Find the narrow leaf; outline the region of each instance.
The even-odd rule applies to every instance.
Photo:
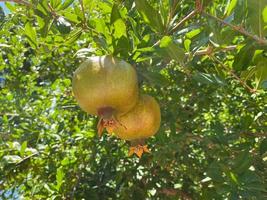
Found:
[[[19,156],[15,155],[8,155],[3,157],[3,161],[4,161],[9,164],[14,164],[18,163],[23,159]]]
[[[116,20],[121,19],[121,16],[119,10],[118,5],[115,3],[112,8],[110,19],[110,24],[113,24]]]
[[[123,35],[126,36],[126,26],[124,22],[122,21],[124,20],[119,19],[115,21],[114,24],[114,30],[115,28],[114,34],[115,38],[119,38],[123,36]]]
[[[265,57],[265,59],[259,62],[258,63],[255,70],[256,70],[255,76],[256,88],[257,89],[267,89],[267,60]]]
[[[135,0],[136,7],[138,11],[141,15],[144,21],[150,25],[152,29],[156,30],[157,31],[162,32],[163,30],[163,24],[160,15],[147,1],[148,0]]]
[[[246,70],[249,65],[251,64],[252,58],[254,54],[256,49],[255,48],[254,44],[250,42],[249,42],[244,46],[243,46],[236,56],[233,64],[233,68],[237,71],[241,71]]]
[[[59,10],[63,10],[69,7],[74,1],[75,0],[65,0],[63,4],[59,7]]]
[[[152,84],[158,86],[166,86],[170,84],[169,80],[163,75],[158,72],[148,71],[143,71],[141,74],[144,78]]]
[[[63,182],[65,175],[62,168],[58,168],[57,171],[56,177],[57,183],[56,189],[59,190]]]
[[[29,42],[32,47],[37,48],[37,36],[35,28],[28,22],[29,23],[26,23],[24,30],[24,32],[27,37]]]
[[[262,155],[267,152],[267,138],[266,138],[263,140],[262,141],[259,148],[260,154]]]
[[[71,32],[66,42],[67,44],[71,44],[77,40],[80,36],[82,34],[82,30],[84,29],[80,28],[78,29],[77,29]]]
[[[23,157],[25,153],[25,151],[27,147],[27,141],[24,141],[21,146],[20,151],[20,155]]]
[[[167,54],[170,58],[175,60],[179,62],[181,62],[184,58],[185,54],[182,48],[178,47],[178,44],[174,43],[171,37],[169,36],[164,36],[160,42],[160,48],[158,52],[159,53],[163,55],[161,56],[165,56]]]
[[[262,12],[263,21],[266,23],[267,23],[267,7],[266,5]]]
[[[236,7],[237,3],[238,0],[230,0],[230,2],[229,0],[225,11],[225,15],[228,16],[231,14],[232,10]]]

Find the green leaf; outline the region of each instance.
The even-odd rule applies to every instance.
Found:
[[[238,0],[229,0],[226,7],[225,11],[225,15],[228,16],[229,16],[235,7],[236,7],[237,3]]]
[[[122,19],[119,19],[114,22],[114,27],[115,31],[114,32],[114,36],[115,38],[119,38],[123,36],[127,36],[126,33],[126,26]]]
[[[139,52],[155,52],[156,49],[153,47],[143,47],[145,48],[140,48],[135,51]]]
[[[45,38],[45,36],[46,38],[48,34],[51,29],[52,25],[53,25],[54,19],[49,18],[51,17],[47,17],[45,18],[37,18],[41,27],[40,31],[39,31],[41,35],[41,37]],[[41,24],[41,20],[43,24],[42,26]]]
[[[22,161],[22,158],[20,156],[14,155],[8,155],[3,157],[3,161],[9,164],[16,164]]]
[[[37,46],[37,36],[35,28],[28,22],[29,23],[26,23],[24,30],[24,32],[27,37],[30,44],[33,48],[37,48],[38,44]]]
[[[81,35],[83,30],[82,28],[79,28],[75,30],[70,33],[67,40],[66,39],[66,44],[71,44],[77,40]]]
[[[4,11],[2,7],[0,7],[0,22],[3,22],[4,18],[5,20],[5,15]]]
[[[47,2],[43,1],[40,1],[38,5],[37,6],[36,12],[37,10],[39,15],[41,12],[43,16],[47,16],[51,15],[50,10],[48,7],[48,6]],[[42,17],[41,15],[40,17]]]
[[[157,30],[155,31],[163,32],[163,24],[160,15],[147,1],[148,0],[135,0],[136,7],[138,11],[142,17],[144,21],[150,25],[152,29]]]
[[[13,46],[5,44],[0,44],[0,48],[11,48]]]
[[[239,154],[234,162],[234,164],[233,168],[235,173],[240,174],[244,173],[251,165],[252,159],[250,157],[249,152],[250,151],[246,150],[244,151]]]
[[[266,5],[262,12],[262,17],[264,22],[267,23],[267,7]]]
[[[215,74],[211,74],[199,72],[196,72],[193,76],[193,78],[197,81],[201,83],[210,85],[225,86],[226,84],[223,79],[222,79]]]
[[[171,44],[172,44],[172,38],[169,36],[165,36],[161,39],[160,43],[160,47],[162,48],[167,47]]]
[[[141,76],[142,76],[153,85],[159,86],[163,87],[161,86],[166,86],[170,84],[169,80],[164,76],[158,72],[148,71],[142,71]]]
[[[237,177],[233,172],[229,172],[229,176],[234,183],[238,185],[239,183],[237,179]]]
[[[118,55],[119,54],[123,57],[128,57],[128,52],[129,54],[130,48],[131,48],[130,43],[127,37],[123,36],[119,38],[115,47],[114,48],[114,55]]]
[[[16,5],[9,2],[5,2],[5,5],[10,11],[15,12],[17,7],[15,6]]]
[[[167,54],[170,58],[179,62],[183,61],[185,57],[185,54],[182,48],[178,47],[178,44],[175,44],[170,36],[165,36],[161,39],[160,43],[160,47],[161,49],[157,52],[163,55],[161,56],[165,56]]]
[[[266,138],[262,140],[260,145],[259,150],[261,155],[265,154],[267,151],[267,138]]]
[[[74,1],[75,0],[65,0],[63,4],[61,4],[61,7],[60,5],[59,10],[63,10],[69,7]]]
[[[118,4],[114,3],[113,7],[112,8],[110,19],[110,24],[113,24],[116,20],[121,19],[121,16],[119,11]]]
[[[62,168],[61,167],[57,169],[56,178],[57,183],[56,188],[58,190],[58,192],[61,186],[64,181],[65,174]]]
[[[61,14],[65,17],[64,18],[71,22],[75,23],[79,23],[80,21],[80,20],[79,16],[73,13],[68,12],[64,12]]]
[[[201,29],[195,29],[191,31],[187,33],[186,32],[186,37],[190,39],[191,39],[200,33],[201,33]]]
[[[233,68],[237,71],[241,71],[246,70],[251,63],[252,61],[252,59],[256,49],[253,43],[252,42],[248,42],[245,46],[243,46],[235,57],[235,59],[233,64]]]
[[[61,0],[51,0],[50,3],[52,8],[56,10],[57,10],[57,9],[61,4]]]
[[[211,163],[208,168],[207,173],[206,171],[208,178],[209,176],[212,180],[213,178],[213,181],[218,182],[223,182],[224,180],[222,175],[222,171],[220,165],[216,162],[215,161]]]
[[[247,23],[252,29],[255,34],[259,36],[261,36],[263,35],[264,25],[263,12],[265,8],[264,8],[267,4],[267,0],[255,0],[253,1],[247,1],[248,5],[248,11],[249,15]]]
[[[24,141],[21,146],[20,151],[20,156],[23,157],[25,153],[26,147],[27,149],[27,141]]]
[[[107,35],[106,31],[107,33],[106,29],[106,25],[105,21],[101,18],[97,19],[94,20],[95,24],[95,30],[100,33],[101,33],[106,36]]]
[[[255,69],[255,79],[256,87],[254,88],[259,89],[267,89],[267,84],[266,86],[267,78],[267,59],[265,58],[259,62],[258,63]]]
[[[187,39],[184,41],[184,47],[187,52],[191,51],[190,50],[190,48],[191,40]]]
[[[247,7],[247,3],[248,1],[241,0],[237,0],[237,4],[234,9],[233,16],[234,14],[234,22],[235,24],[239,24],[243,23],[243,22],[245,15],[243,14],[248,12]]]

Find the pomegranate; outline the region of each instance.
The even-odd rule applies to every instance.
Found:
[[[126,113],[134,107],[138,100],[138,89],[137,76],[135,70],[129,63],[109,55],[107,56],[100,56],[90,57],[79,66],[74,73],[73,77],[72,86],[74,95],[80,107],[89,114],[98,115],[100,118],[98,125],[98,133],[100,136],[104,128],[117,123],[115,116],[119,113],[123,114]]]
[[[140,158],[143,152],[148,152],[147,146],[143,146],[144,139],[154,135],[158,130],[160,126],[161,116],[160,112],[160,108],[156,100],[152,97],[148,95],[141,95],[136,105],[132,110],[125,114],[121,115],[117,115],[116,118],[120,125],[112,125],[107,127],[108,132],[112,132],[118,137],[125,140],[131,141],[131,145],[135,146],[130,148],[129,154],[136,153]]]

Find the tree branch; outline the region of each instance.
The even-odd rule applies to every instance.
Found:
[[[230,75],[236,79],[244,88],[249,89],[247,90],[251,93],[255,93],[256,91],[256,90],[247,85],[246,82],[239,78],[233,71],[228,69],[228,67],[217,58],[215,56],[211,55],[211,58],[221,65],[229,74],[230,72]]]
[[[244,132],[240,134],[245,136],[260,137],[267,137],[267,131],[266,133],[260,132],[252,133],[254,132]]]
[[[193,17],[197,14],[202,12],[202,7],[201,0],[195,0],[195,10],[194,10],[191,12],[181,20],[170,30],[168,34],[172,34],[177,31],[180,27],[180,26]]]
[[[267,45],[267,40],[256,35],[254,35],[246,31],[243,27],[234,25],[227,22],[222,19],[219,18],[208,13],[204,12],[202,12],[203,15],[211,18],[217,21],[226,26],[228,26],[234,30],[256,41],[260,44],[263,45]]]

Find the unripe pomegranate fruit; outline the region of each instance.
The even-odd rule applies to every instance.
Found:
[[[117,119],[120,124],[115,126],[111,126],[107,127],[107,131],[115,133],[114,134],[118,137],[122,139],[130,141],[135,147],[130,150],[130,154],[135,153],[140,157],[144,151],[148,151],[146,146],[142,146],[144,139],[152,136],[157,132],[160,126],[161,118],[160,108],[156,100],[152,97],[148,95],[141,95],[136,105],[132,110],[125,114],[116,116]]]
[[[122,60],[117,59],[112,56],[97,56],[93,57],[90,57],[79,66],[74,73],[73,77],[72,86],[74,95],[80,107],[89,114],[98,115],[100,118],[98,125],[98,133],[101,134],[105,126],[116,123],[116,119],[113,117],[119,113],[126,113],[134,107],[138,99],[138,87],[136,71],[130,64]]]

